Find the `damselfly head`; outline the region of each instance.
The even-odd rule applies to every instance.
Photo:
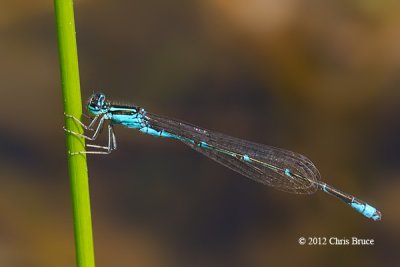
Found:
[[[109,105],[108,101],[106,101],[106,95],[100,92],[95,92],[97,93],[93,93],[88,102],[87,107],[89,112],[95,115],[98,115],[102,113],[106,113]]]

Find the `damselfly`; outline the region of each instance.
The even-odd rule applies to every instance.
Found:
[[[197,151],[223,165],[253,180],[286,192],[302,194],[312,194],[319,189],[341,200],[368,218],[375,220],[381,220],[381,212],[370,205],[321,181],[319,172],[312,162],[304,156],[297,153],[282,149],[247,141],[220,133],[204,129],[191,124],[150,113],[137,106],[129,106],[112,104],[103,93],[94,93],[89,100],[87,107],[88,111],[94,117],[88,127],[77,118],[67,114],[65,115],[80,124],[87,130],[94,132],[92,136],[84,135],[65,129],[68,133],[93,141],[98,137],[105,122],[108,122],[108,146],[102,146],[90,144],[86,146],[97,150],[70,152],[71,155],[88,154],[108,154],[117,149],[116,138],[112,125],[122,125],[129,128],[138,129],[140,132],[154,136],[177,139]]]

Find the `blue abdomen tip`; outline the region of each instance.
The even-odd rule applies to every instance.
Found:
[[[365,217],[370,218],[376,221],[377,220],[381,220],[381,216],[382,218],[380,211],[370,205],[365,203],[365,204],[354,202],[352,202],[351,205],[353,208],[365,216]]]

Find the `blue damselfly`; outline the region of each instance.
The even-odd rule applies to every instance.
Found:
[[[94,132],[92,136],[83,135],[63,128],[71,134],[93,141],[97,138],[106,121],[108,123],[108,146],[102,146],[90,144],[86,146],[97,150],[70,152],[71,155],[88,154],[108,154],[117,149],[116,137],[112,125],[122,125],[129,128],[138,129],[140,132],[154,136],[177,139],[197,151],[223,165],[253,180],[286,192],[302,194],[311,194],[319,190],[323,191],[341,200],[368,218],[375,220],[381,220],[381,212],[370,205],[321,181],[319,172],[312,162],[304,156],[288,150],[260,144],[244,140],[213,131],[207,130],[185,122],[160,116],[146,111],[142,107],[112,104],[103,93],[94,93],[89,100],[87,107],[89,112],[94,117],[88,127],[78,119],[68,114],[64,115],[80,124],[86,129]]]

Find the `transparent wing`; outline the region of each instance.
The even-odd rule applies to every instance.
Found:
[[[233,137],[220,133],[200,128],[191,124],[149,113],[146,113],[145,119],[150,126],[158,131],[162,130],[173,135],[178,139],[195,150],[223,165],[253,180],[286,192],[302,194],[310,194],[315,192],[318,188],[318,182],[320,179],[320,174],[312,162],[304,156],[290,151],[248,141]]]

